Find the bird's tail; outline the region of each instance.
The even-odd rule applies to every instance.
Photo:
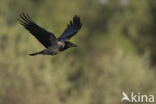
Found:
[[[29,54],[30,56],[34,56],[40,54],[42,54],[44,52],[42,51],[38,52]]]

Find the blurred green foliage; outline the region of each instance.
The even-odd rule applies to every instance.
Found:
[[[134,92],[139,92],[143,94],[156,94],[156,84],[154,83],[156,79],[155,71],[156,57],[156,33],[155,29],[156,25],[156,0],[76,0],[8,0],[1,0],[0,3],[0,104],[120,104],[123,91],[127,93]],[[41,55],[33,57],[28,56],[28,53],[35,52],[43,49],[44,47],[20,25],[17,21],[17,19],[22,11],[28,13],[36,23],[59,36],[64,30],[67,24],[72,18],[76,14],[80,16],[83,24],[81,31],[70,41],[77,43],[79,47],[70,49],[56,56],[41,56]]]

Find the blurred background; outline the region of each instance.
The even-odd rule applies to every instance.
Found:
[[[137,94],[139,92],[147,95],[152,94],[156,96],[156,82],[155,84],[156,76],[156,0],[1,0],[0,3],[0,104],[120,104],[123,91],[129,94],[133,92]],[[81,29],[76,36],[73,37],[71,41],[77,44],[79,48],[72,48],[56,56],[43,56],[39,55],[34,57],[27,55],[30,53],[42,50],[44,47],[18,23],[17,19],[21,12],[28,13],[37,24],[51,32],[55,33],[57,37],[63,32],[67,25],[74,15],[79,15],[83,24]],[[127,104],[131,103],[125,102]]]

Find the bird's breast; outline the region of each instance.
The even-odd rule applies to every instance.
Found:
[[[50,47],[44,50],[44,54],[53,55],[55,55],[59,53],[60,51],[59,52],[59,47]]]
[[[57,54],[60,52],[59,49],[60,48],[54,48],[53,50],[52,48],[52,53]]]

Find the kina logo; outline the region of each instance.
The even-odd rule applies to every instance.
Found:
[[[128,96],[124,91],[122,94],[123,96],[121,100],[121,102],[127,101],[130,102],[142,102],[142,103],[144,102],[149,103],[153,103],[154,101],[154,95],[151,94],[149,95],[138,93],[136,94],[133,92],[130,93],[130,96]]]

